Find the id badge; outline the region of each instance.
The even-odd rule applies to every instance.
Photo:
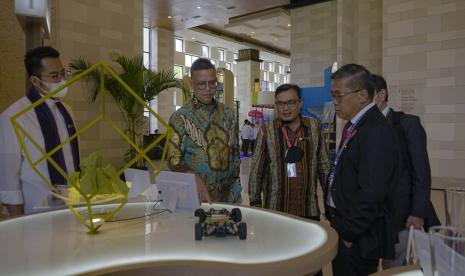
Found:
[[[287,166],[287,176],[290,177],[297,177],[296,168],[296,164],[294,163],[288,163]]]

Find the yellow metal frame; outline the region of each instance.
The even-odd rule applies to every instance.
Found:
[[[26,158],[31,166],[44,182],[50,190],[52,195],[63,200],[73,213],[82,223],[88,227],[90,233],[96,233],[98,229],[101,225],[95,226],[92,205],[117,201],[121,202],[119,206],[103,217],[105,221],[109,220],[127,203],[127,195],[119,194],[114,194],[103,196],[94,194],[88,195],[81,192],[78,186],[73,186],[85,201],[76,201],[68,197],[63,196],[42,173],[38,170],[37,165],[45,160],[49,161],[67,181],[69,176],[51,157],[54,153],[63,148],[64,145],[75,139],[100,121],[106,122],[123,137],[129,145],[135,149],[138,154],[134,158],[130,160],[103,185],[111,185],[111,182],[121,175],[125,170],[142,158],[146,160],[148,164],[154,168],[154,172],[150,177],[152,182],[161,171],[166,155],[168,142],[171,136],[172,131],[168,124],[140,97],[106,64],[102,62],[98,62],[88,69],[69,80],[62,86],[53,91],[19,112],[11,118],[13,128],[23,150]],[[65,88],[80,80],[100,68],[100,73],[99,94],[101,98],[101,114],[86,124],[73,135],[50,151],[46,153],[44,148],[18,123],[18,118],[29,112]],[[147,109],[166,129],[166,133],[159,137],[145,148],[139,148],[124,132],[108,115],[106,109],[106,94],[108,93],[105,89],[104,76],[105,72],[112,76],[123,88],[135,98],[137,102]],[[164,139],[162,138],[166,138],[161,160],[161,167],[157,166],[146,154],[148,152]],[[37,160],[32,160],[31,156],[25,144],[25,138],[29,139],[32,144],[44,155]],[[87,206],[87,219],[74,208],[74,205],[82,205],[83,203]]]

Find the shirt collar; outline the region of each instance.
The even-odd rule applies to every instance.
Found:
[[[311,125],[310,120],[308,120],[308,117],[305,117],[300,114],[299,116],[301,120],[301,124],[306,127],[310,127]],[[277,123],[275,124],[275,128],[281,128],[284,124],[280,119],[276,119]]]
[[[373,103],[371,103],[367,105],[363,108],[350,120],[352,124],[353,124],[357,123],[362,116],[372,107],[376,104],[372,102]]]
[[[202,108],[208,108],[208,105],[201,103],[197,98],[193,97],[191,101],[193,105],[193,106],[195,109]],[[213,102],[214,108],[212,110],[216,109],[217,105],[217,101],[214,99],[213,98]]]
[[[388,113],[389,113],[390,107],[388,106],[386,106],[382,112],[385,117],[387,117]]]

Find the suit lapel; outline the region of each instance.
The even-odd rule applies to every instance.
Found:
[[[378,107],[375,105],[369,109],[362,117],[357,124],[356,128],[352,133],[347,142],[345,146],[342,150],[341,155],[338,161],[338,165],[336,167],[335,178],[335,180],[340,171],[341,167],[340,165],[346,151],[350,146],[351,143],[354,138],[356,138],[359,132],[360,128],[362,128],[367,119],[370,115],[371,113],[375,112]],[[391,112],[387,113],[390,114]]]

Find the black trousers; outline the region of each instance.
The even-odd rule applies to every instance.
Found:
[[[354,243],[348,248],[339,237],[338,246],[338,253],[336,257],[332,262],[332,268],[334,276],[357,276],[368,275],[377,272],[378,264],[378,259],[365,259],[360,256],[359,251],[358,245]]]
[[[255,144],[256,140],[254,139],[255,140],[250,140],[251,148],[252,153],[254,153],[255,148]]]
[[[242,139],[242,152],[246,155],[248,154],[248,150],[250,142],[250,140],[248,139]]]

